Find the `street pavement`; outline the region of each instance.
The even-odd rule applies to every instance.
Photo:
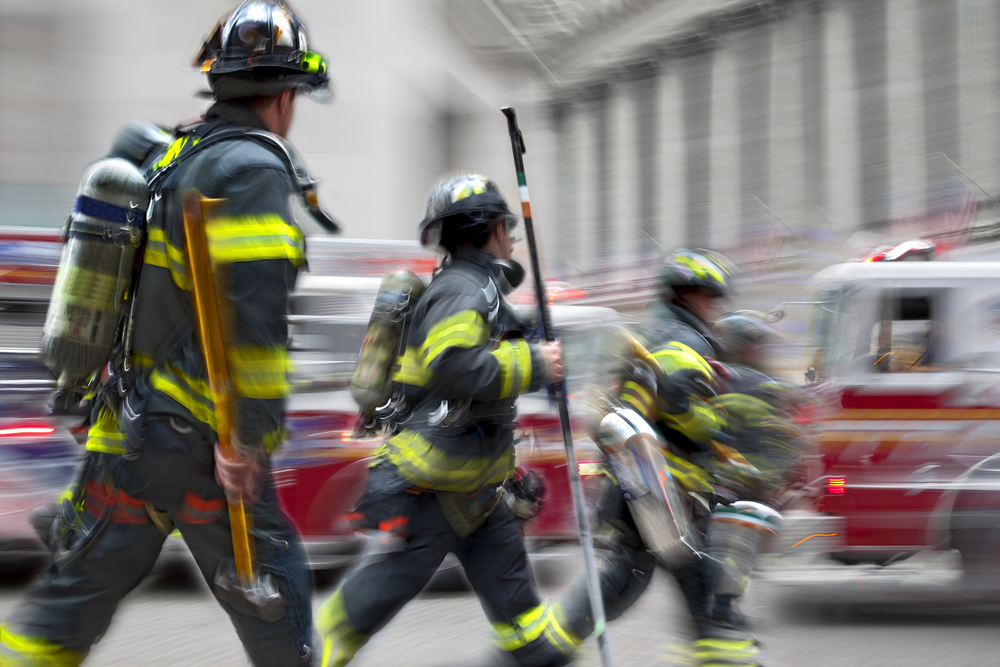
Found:
[[[886,568],[830,566],[824,562],[763,560],[742,609],[758,619],[758,634],[762,642],[762,662],[769,667],[916,667],[931,666],[968,667],[1000,664],[1000,597],[982,595],[982,587],[965,587],[950,554],[916,558]],[[234,631],[203,583],[184,559],[157,565],[157,570],[121,604],[111,629],[95,647],[87,664],[108,667],[175,667],[242,667],[248,664]],[[410,604],[356,656],[355,667],[402,665],[409,667],[484,667],[490,664],[490,629],[474,595],[464,590],[427,590]],[[615,667],[689,665],[683,650],[690,639],[678,592],[670,576],[660,571],[641,600],[618,621],[610,625],[609,636]],[[583,571],[578,548],[535,563],[543,594],[556,598]],[[27,588],[31,578],[4,571],[0,575],[0,618],[7,615]],[[576,664],[582,667],[596,667],[601,664],[594,640],[587,641]],[[332,589],[318,590],[313,602],[317,607]]]

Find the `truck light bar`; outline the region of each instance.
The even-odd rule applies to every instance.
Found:
[[[828,478],[828,492],[831,494],[841,494],[845,493],[846,485],[846,479],[842,477],[834,478]]]

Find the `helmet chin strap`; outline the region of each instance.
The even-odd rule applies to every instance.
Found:
[[[505,260],[493,259],[491,262],[494,268],[494,277],[497,288],[501,295],[506,296],[523,283],[526,275],[526,271],[521,264],[513,260]]]

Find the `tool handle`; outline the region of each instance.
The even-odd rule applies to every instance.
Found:
[[[206,208],[217,206],[222,200],[204,199],[197,190],[188,190],[182,193],[182,205],[188,269],[191,282],[191,296],[197,331],[204,357],[210,390],[213,398],[219,444],[223,454],[228,460],[236,460],[237,454],[232,439],[233,417],[232,401],[222,326],[212,272],[204,221]],[[242,582],[247,583],[256,580],[249,538],[247,513],[242,498],[229,499],[229,513],[237,574]]]
[[[565,382],[561,381],[554,384],[555,395],[564,442],[571,491],[583,548],[587,580],[595,630],[601,653],[601,662],[604,667],[611,667],[611,656],[607,636],[603,603],[598,572],[595,562],[593,544],[572,436]],[[505,107],[500,110],[506,116],[511,141],[533,277],[536,300],[539,307],[541,324],[546,341],[551,342],[555,340],[555,333],[552,326],[546,289],[539,265],[538,251],[534,233],[530,202],[522,156],[526,152],[522,135],[517,123],[516,112],[512,107]]]

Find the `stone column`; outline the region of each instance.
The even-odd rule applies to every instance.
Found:
[[[918,0],[887,0],[889,21],[887,39],[888,146],[889,150],[887,164],[879,168],[886,173],[889,185],[887,198],[889,217],[897,219],[921,214],[925,205],[924,189],[925,181],[924,104]]]
[[[685,158],[684,174],[686,199],[685,203],[686,217],[684,243],[689,245],[701,240],[703,231],[710,225],[710,212],[708,206],[711,194],[711,129],[712,107],[712,64],[715,53],[707,48],[699,53],[683,57],[678,60],[683,100]]]
[[[859,95],[851,38],[853,21],[849,8],[842,5],[829,5],[824,23],[824,67],[828,93],[824,106],[829,121],[824,136],[824,142],[829,188],[828,212],[834,226],[845,240],[851,233],[860,229],[863,222],[862,189],[863,176],[858,177],[862,169]]]
[[[861,190],[863,225],[870,228],[883,223],[888,216],[886,201],[888,179],[884,170],[872,168],[887,162],[888,156],[887,67],[887,0],[851,0],[847,4],[850,13],[854,72],[860,130],[860,161],[857,167]]]
[[[665,252],[686,242],[687,188],[685,173],[687,155],[685,137],[683,86],[682,72],[676,60],[665,64],[657,78],[657,94],[660,109],[657,122],[659,128],[658,171],[658,204],[656,216],[655,238],[661,245],[661,251]]]
[[[709,213],[709,225],[692,244],[720,249],[728,244],[726,239],[739,234],[741,217],[740,199],[741,191],[741,166],[738,52],[729,44],[722,42],[713,61],[711,121],[711,175]]]

